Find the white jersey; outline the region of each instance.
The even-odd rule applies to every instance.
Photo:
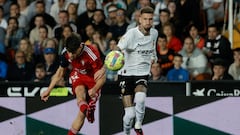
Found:
[[[151,35],[144,36],[142,32],[140,32],[138,27],[136,27],[131,29],[124,34],[120,40],[118,44],[118,47],[123,51],[125,59],[125,63],[123,67],[118,72],[119,75],[130,76],[138,76],[149,75],[150,73],[151,61],[157,59],[156,54],[156,44],[158,33],[156,29],[152,28],[151,27],[150,34]]]

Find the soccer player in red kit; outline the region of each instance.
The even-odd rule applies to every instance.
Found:
[[[56,72],[53,76],[48,89],[41,94],[41,100],[46,102],[48,99],[51,91],[59,80],[63,77],[65,73],[65,69],[71,64],[72,66],[72,70],[70,74],[70,79],[72,83],[72,89],[73,93],[76,97],[77,101],[77,104],[79,108],[79,112],[76,117],[72,124],[72,126],[67,135],[74,135],[78,133],[83,126],[85,117],[87,117],[87,119],[90,123],[94,123],[94,117],[95,105],[100,95],[101,88],[106,80],[105,68],[104,67],[101,58],[100,60],[100,55],[96,48],[91,46],[87,46],[82,43],[81,38],[73,35],[66,40],[66,47],[63,51],[60,60],[60,66]]]

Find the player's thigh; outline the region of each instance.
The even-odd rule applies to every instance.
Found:
[[[86,101],[86,90],[84,86],[85,85],[79,85],[75,88],[75,92],[77,100],[78,103],[82,101]]]
[[[133,96],[131,95],[123,95],[122,98],[122,100],[124,108],[133,106]]]
[[[140,84],[138,85],[137,85],[134,91],[136,92],[134,93],[139,92],[145,92],[146,94],[147,90],[146,86],[147,88],[147,86]]]

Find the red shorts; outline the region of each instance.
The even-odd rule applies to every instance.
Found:
[[[76,71],[74,71],[70,74],[70,78],[72,83],[72,91],[75,96],[75,88],[80,85],[84,86],[86,90],[88,90],[92,88],[96,83],[94,79],[95,78],[87,75],[85,75],[80,73]],[[97,90],[96,94],[99,95],[100,90]]]

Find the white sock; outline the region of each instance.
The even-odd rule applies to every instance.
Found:
[[[142,123],[144,118],[145,112],[145,103],[146,93],[144,92],[136,92],[135,95],[135,100],[134,98],[135,102],[136,118],[134,128],[136,129],[140,129],[142,127]]]
[[[123,124],[124,132],[126,135],[130,135],[130,131],[132,127],[133,121],[133,120],[135,117],[135,108],[133,107],[128,107],[126,108],[125,109],[125,113],[123,119]]]

